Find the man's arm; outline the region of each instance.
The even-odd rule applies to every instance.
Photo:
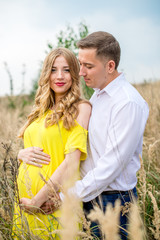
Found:
[[[112,118],[107,134],[107,141],[106,148],[103,155],[97,160],[97,165],[94,169],[90,170],[82,180],[77,181],[74,188],[70,189],[71,192],[73,192],[85,202],[89,201],[95,198],[109,186],[118,177],[128,164],[131,160],[139,142],[143,134],[147,118],[148,118],[148,111],[144,112],[142,108],[138,105],[134,103],[130,102],[117,112]]]

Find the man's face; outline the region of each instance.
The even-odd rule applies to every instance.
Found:
[[[87,49],[79,49],[79,56],[78,56],[80,64],[80,71],[79,75],[82,76],[83,76],[85,82],[88,87],[95,88],[103,89],[108,83],[108,74],[106,64],[96,56],[96,49],[89,49],[85,48]]]

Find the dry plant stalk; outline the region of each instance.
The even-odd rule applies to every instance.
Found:
[[[152,233],[153,234],[155,239],[158,239],[156,240],[160,239],[160,210],[158,210],[158,208],[156,200],[151,191],[148,192],[148,193],[151,199],[153,204],[154,214],[154,220],[153,218],[152,222],[155,228],[154,229],[150,227],[150,229]]]
[[[47,187],[47,189],[48,199],[52,201],[53,204],[55,209],[59,209],[61,206],[61,200],[60,200],[57,192],[56,189],[60,189],[62,188],[58,183],[54,183],[50,181],[49,184],[46,180],[42,174],[40,172],[40,176],[41,178],[45,183]]]
[[[129,213],[129,224],[128,229],[129,239],[132,240],[142,240],[144,239],[145,233],[143,223],[141,218],[140,215],[138,206],[136,202],[135,202],[131,204],[131,207]]]
[[[78,237],[79,236],[82,238],[80,239],[86,240],[93,239],[93,237],[91,235],[91,228],[90,230],[91,221],[88,221],[88,219],[86,219],[84,212],[84,210],[83,212],[81,208],[80,214],[79,214],[83,228],[84,232],[82,232],[82,231],[78,233]]]
[[[146,101],[148,103],[150,112],[146,127],[145,131],[144,136],[147,136],[148,139],[152,138],[151,142],[153,142],[158,139],[160,139],[160,130],[159,132],[160,126],[160,120],[159,116],[160,106],[160,100],[159,102],[160,96],[159,91],[160,85],[160,81],[156,82],[152,82],[144,84],[137,84],[136,87],[137,89],[144,98]]]
[[[115,206],[113,209],[112,204],[108,204],[106,209],[105,214],[99,207],[95,206],[94,205],[94,210],[92,210],[88,216],[92,221],[98,220],[99,223],[102,230],[102,232],[105,236],[105,239],[110,240],[118,240],[120,239],[119,232],[119,221],[121,208],[119,199],[115,202]]]
[[[65,195],[61,210],[61,216],[60,221],[63,229],[61,231],[61,236],[62,240],[75,240],[77,236],[79,233],[79,226],[80,220],[78,212],[80,211],[80,207],[81,208],[79,199],[78,199],[74,196],[76,195],[66,194]]]
[[[68,193],[68,189],[73,186],[75,182],[79,177],[78,171],[75,171],[76,168],[74,164],[75,161],[72,158],[71,161],[72,164],[67,164],[67,168],[69,179],[65,182],[63,184],[64,199],[63,200],[61,210],[61,215],[60,222],[62,226],[61,235],[61,239],[64,240],[75,240],[77,236],[79,233],[79,224],[81,220],[80,219],[81,206],[81,202],[74,194]]]
[[[139,156],[140,158],[141,167],[138,173],[139,173],[138,176],[139,184],[138,193],[141,198],[141,204],[143,208],[143,212],[145,213],[145,208],[146,202],[145,204],[146,198],[147,189],[146,184],[146,172],[144,168],[143,159],[142,160],[141,156]]]
[[[152,165],[159,167],[160,167],[159,159],[160,157],[160,139],[157,140],[152,144],[149,145],[148,154],[149,162],[153,164]]]
[[[0,150],[4,150],[0,153],[3,155],[3,163],[1,160],[0,165],[0,187],[1,185],[0,192],[0,217],[1,217],[6,221],[9,223],[11,220],[12,222],[12,208],[14,204],[14,199],[15,191],[14,182],[15,182],[18,165],[17,164],[17,160],[14,156],[14,153],[12,143],[11,141],[5,142],[7,143],[2,142],[0,146]],[[2,149],[1,148],[2,145]]]

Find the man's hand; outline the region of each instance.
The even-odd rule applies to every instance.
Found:
[[[60,206],[60,200],[58,199],[53,200],[49,200],[44,203],[43,203],[41,207],[37,207],[34,201],[34,199],[25,198],[21,198],[20,201],[20,205],[19,203],[20,208],[29,214],[31,214],[41,212],[43,214],[48,215],[53,213],[58,210],[58,209]],[[59,205],[58,203],[59,201]]]
[[[55,202],[53,200],[49,200],[45,202],[45,204],[44,202],[40,208],[42,213],[46,214],[47,215],[51,214],[57,210],[59,209],[57,208],[59,207],[55,206]]]

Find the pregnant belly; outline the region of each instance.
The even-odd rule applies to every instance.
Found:
[[[40,189],[44,186],[45,182],[44,180],[48,180],[52,174],[51,169],[49,166],[46,166],[42,168],[38,168],[30,165],[22,164],[19,169],[19,172],[17,180],[19,195],[20,198],[25,197],[31,198],[38,193]]]

